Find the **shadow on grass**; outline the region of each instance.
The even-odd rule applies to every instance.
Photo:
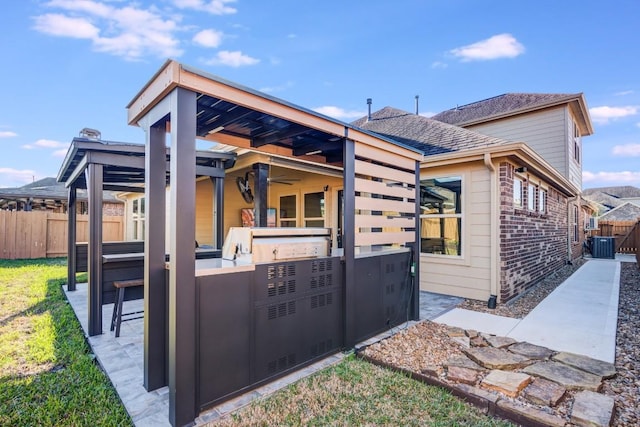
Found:
[[[33,279],[46,281],[46,293],[36,303],[3,319],[0,327],[23,319],[31,325],[38,319],[45,323],[43,331],[34,330],[27,334],[20,334],[20,339],[25,341],[28,354],[17,358],[12,374],[0,376],[0,425],[76,426],[89,425],[133,425],[109,380],[96,363],[77,319],[66,299],[61,287],[66,282],[66,278],[48,278],[52,275],[38,271],[41,265],[66,267],[66,259],[58,260],[23,260],[0,263],[0,268],[34,268]],[[53,350],[53,356],[41,356],[51,345]],[[43,357],[45,361],[34,361]],[[66,269],[61,276],[66,276]],[[49,319],[41,318],[49,315]]]

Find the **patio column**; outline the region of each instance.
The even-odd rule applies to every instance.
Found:
[[[257,163],[253,165],[254,179],[254,207],[255,227],[267,227],[267,215],[268,193],[268,180],[269,164]]]
[[[172,425],[184,425],[192,422],[198,414],[196,396],[196,311],[195,256],[194,248],[195,236],[195,219],[196,93],[182,88],[176,88],[170,93],[171,129],[170,174],[170,235],[169,328],[169,418]]]
[[[67,269],[67,287],[68,291],[76,291],[76,269],[77,265],[76,252],[76,246],[77,234],[76,236],[77,212],[76,202],[77,196],[77,187],[73,183],[68,189],[68,202],[67,219],[68,229],[67,252],[68,256]]]
[[[415,241],[412,249],[413,253],[412,260],[412,264],[408,267],[412,269],[413,289],[412,294],[413,296],[410,315],[410,320],[420,320],[420,275],[419,271],[420,261],[421,237],[420,228],[420,216],[421,212],[420,203],[420,162],[416,160],[415,171]]]
[[[221,249],[224,243],[224,179],[222,178],[210,177],[214,188],[214,198],[213,215],[214,225],[213,229],[214,233],[214,244],[216,249]],[[218,159],[215,163],[215,168],[223,169],[223,162]]]
[[[167,317],[165,271],[165,229],[166,205],[165,201],[166,179],[166,141],[165,120],[145,126],[146,137],[145,152],[145,192],[146,214],[144,255],[144,308],[145,312],[144,321],[144,385],[147,390],[151,391],[167,385],[166,370],[166,355]]]
[[[344,210],[343,243],[345,264],[344,271],[344,346],[348,349],[354,347],[356,343],[356,306],[355,283],[356,272],[355,271],[355,196],[354,198],[355,191],[355,142],[345,137],[343,149],[343,177],[344,199]]]
[[[102,334],[102,242],[103,238],[102,221],[103,214],[102,210],[103,200],[103,165],[90,162],[85,172],[86,176],[88,196],[89,230],[88,255],[87,269],[88,271],[88,328],[89,336],[93,336]]]

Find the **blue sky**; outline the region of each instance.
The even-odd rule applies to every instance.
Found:
[[[7,2],[0,17],[0,187],[20,186],[40,178],[56,175],[72,138],[84,127],[99,129],[106,140],[143,143],[143,130],[127,125],[125,107],[168,57],[285,100],[349,122],[366,114],[366,98],[373,98],[373,110],[390,106],[414,112],[414,95],[420,95],[420,114],[429,114],[509,92],[575,93],[584,91],[596,133],[583,139],[584,188],[640,184],[640,2],[636,0],[593,1],[567,0],[510,1],[492,0],[369,0],[365,1],[295,0],[24,0]]]

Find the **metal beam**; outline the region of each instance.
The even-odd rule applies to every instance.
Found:
[[[87,153],[76,166],[65,183],[66,188],[72,185],[84,174],[87,167],[90,162],[90,153]],[[86,173],[85,178],[86,180]]]
[[[165,123],[161,122],[145,128],[146,137],[145,150],[145,198],[146,210],[145,214],[144,279],[145,284],[144,289],[144,387],[149,391],[155,390],[168,384],[166,374],[167,369],[166,350],[167,323],[165,269],[165,219],[166,205],[165,201],[166,175],[165,169],[166,157],[166,140]]]
[[[420,162],[416,160],[415,173],[415,239],[412,250],[413,251],[412,264],[408,267],[413,270],[412,278],[413,288],[412,293],[413,297],[412,301],[410,317],[411,320],[420,320],[420,256],[421,244],[420,221],[421,208],[420,207]]]
[[[89,336],[93,336],[102,334],[102,248],[103,232],[102,228],[103,206],[103,165],[89,162],[86,172],[87,190],[88,194],[89,226],[88,259],[88,330]]]
[[[145,165],[145,161],[143,157],[104,152],[92,152],[90,154],[92,163],[97,163],[105,165],[112,165],[125,168],[129,168],[141,170],[144,170]]]
[[[224,179],[218,178],[210,178],[213,183],[214,189],[213,217],[214,221],[214,242],[216,249],[222,249],[224,242]],[[222,167],[222,161],[215,162],[218,167]]]
[[[127,192],[134,193],[145,193],[145,189],[144,187],[136,186],[118,185],[112,184],[104,184],[103,187],[104,190],[109,191]]]
[[[169,419],[173,426],[191,424],[198,414],[196,395],[197,380],[196,375],[196,301],[194,244],[195,240],[195,214],[196,104],[196,93],[182,88],[176,88],[170,93],[171,105],[170,212],[170,222],[169,312]]]
[[[203,166],[197,165],[195,168],[195,172],[197,176],[207,176],[215,178],[224,178],[225,174],[224,169],[216,167]]]
[[[356,344],[356,305],[355,280],[356,276],[355,265],[355,197],[352,196],[355,194],[355,141],[348,139],[348,129],[345,127],[345,135],[343,151],[343,167],[344,209],[343,243],[345,264],[344,272],[345,276],[344,285],[344,345],[346,349],[353,348]]]
[[[68,224],[67,261],[67,287],[68,291],[76,291],[76,267],[77,263],[76,254],[76,239],[77,210],[76,205],[77,189],[75,185],[71,185],[68,189],[68,207],[67,212]]]

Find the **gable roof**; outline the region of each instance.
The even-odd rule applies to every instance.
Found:
[[[353,122],[352,125],[368,131],[373,132],[420,150],[427,156],[476,148],[498,145],[506,143],[503,139],[487,136],[470,130],[444,123],[388,106],[371,114],[371,118],[364,117]]]
[[[628,221],[640,219],[640,206],[634,204],[629,202],[627,202],[607,212],[599,218],[609,220]]]
[[[508,93],[450,109],[437,114],[432,119],[459,126],[467,126],[520,114],[532,111],[564,104],[578,103],[577,114],[581,114],[584,122],[580,132],[584,135],[589,135],[593,133],[593,128],[588,115],[588,110],[582,93],[572,94],[519,93]]]

